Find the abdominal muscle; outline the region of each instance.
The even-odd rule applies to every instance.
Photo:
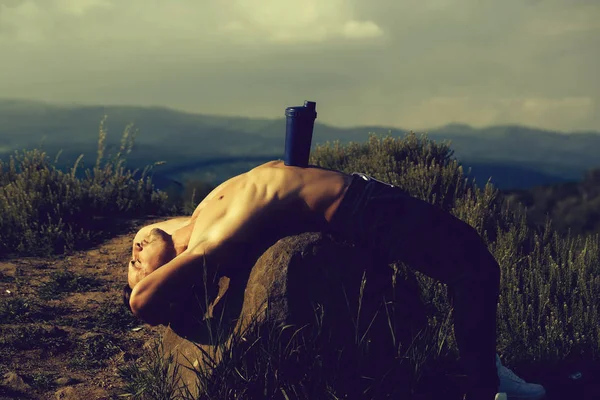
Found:
[[[350,182],[351,176],[338,172],[315,167],[302,168],[285,166],[282,161],[277,160],[261,165],[246,173],[237,176],[225,182],[212,191],[196,209],[188,226],[189,242],[189,249],[205,241],[217,242],[226,238],[232,243],[250,243],[260,241],[263,237],[278,238],[309,231],[318,231],[323,229],[332,216]]]

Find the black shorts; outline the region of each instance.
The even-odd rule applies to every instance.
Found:
[[[453,215],[425,201],[411,196],[400,188],[377,180],[367,175],[354,172],[348,188],[329,224],[329,231],[335,236],[363,247],[378,261],[389,264],[400,262],[443,282],[449,283],[464,273],[465,259],[474,249],[479,250],[486,247],[481,238],[473,228]]]
[[[474,394],[480,392],[490,396],[497,391],[499,382],[495,362],[496,330],[496,310],[499,290],[500,268],[484,242],[475,229],[450,213],[419,199],[413,197],[399,188],[383,183],[363,174],[353,173],[352,180],[330,223],[332,233],[364,247],[380,265],[402,263],[409,267],[448,285],[449,293],[453,300],[455,329],[457,344]]]
[[[336,236],[361,246],[366,246],[369,251],[375,251],[377,256],[383,256],[383,242],[387,242],[391,238],[384,233],[389,230],[389,226],[393,218],[401,217],[404,226],[409,223],[404,215],[398,215],[398,210],[392,214],[390,204],[399,204],[401,198],[409,196],[406,192],[395,186],[388,184],[362,173],[354,172],[349,186],[330,222],[330,230]],[[390,262],[389,258],[384,260]]]

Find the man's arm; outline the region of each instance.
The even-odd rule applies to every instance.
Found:
[[[130,297],[130,306],[134,315],[151,325],[166,324],[170,319],[170,305],[178,301],[193,285],[211,285],[221,261],[225,259],[229,250],[223,243],[218,244],[207,242],[203,242],[193,248],[181,254],[168,263],[154,271],[143,279],[134,287]],[[206,267],[206,282],[203,280]]]
[[[139,230],[134,239],[134,243],[142,241],[150,232],[153,228],[158,228],[166,232],[171,235],[177,230],[185,226],[191,222],[191,217],[184,216],[182,217],[177,217],[164,221],[145,226]]]

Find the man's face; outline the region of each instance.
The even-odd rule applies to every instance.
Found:
[[[132,257],[128,265],[128,280],[129,286],[133,289],[135,285],[145,277],[163,265],[172,260],[175,256],[175,251],[171,236],[161,229],[153,228],[150,233],[139,242],[133,242]]]

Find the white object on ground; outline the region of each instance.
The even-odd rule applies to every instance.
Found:
[[[527,382],[518,376],[511,370],[502,365],[498,355],[496,355],[496,363],[500,384],[498,390],[499,394],[505,393],[506,397],[505,400],[539,400],[545,397],[546,391],[542,385]]]

